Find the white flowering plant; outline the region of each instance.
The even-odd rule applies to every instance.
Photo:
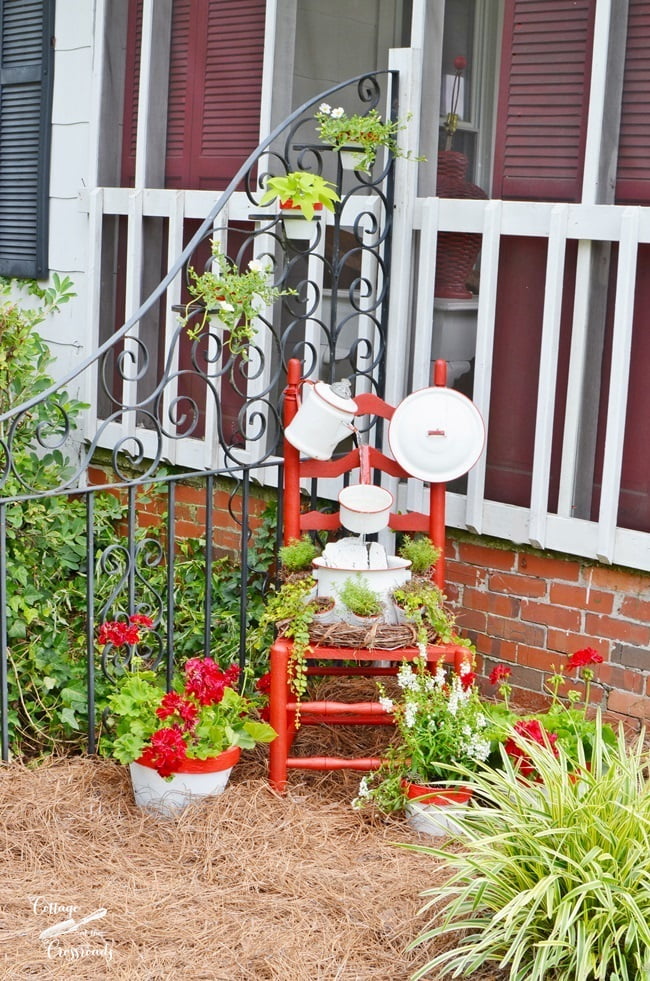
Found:
[[[361,149],[355,169],[364,172],[370,172],[375,160],[378,149],[384,145],[392,155],[418,160],[426,159],[422,157],[413,158],[411,152],[405,152],[397,145],[397,133],[406,127],[406,121],[383,121],[377,110],[373,109],[364,114],[354,114],[348,115],[342,107],[332,108],[328,103],[322,103],[315,114],[318,136],[323,142],[328,143],[337,151],[345,148],[360,147]]]
[[[402,809],[406,800],[405,782],[427,785],[456,779],[455,767],[473,771],[488,758],[491,749],[490,726],[476,683],[476,676],[468,664],[462,674],[447,669],[440,663],[431,671],[423,656],[415,661],[402,663],[397,675],[399,698],[390,698],[380,684],[382,706],[392,713],[396,729],[396,738],[380,768],[363,777],[353,806],[360,808],[370,803],[386,812]]]
[[[268,306],[284,295],[295,295],[295,290],[279,288],[273,285],[271,278],[272,266],[270,258],[250,260],[246,269],[242,272],[222,251],[219,243],[213,240],[211,248],[212,258],[209,268],[200,274],[191,266],[188,270],[188,292],[191,298],[185,309],[183,322],[188,325],[188,334],[193,341],[200,337],[211,317],[216,316],[228,332],[227,344],[232,354],[246,356],[248,346],[256,334],[255,319],[264,307]],[[198,307],[200,316],[195,315]]]

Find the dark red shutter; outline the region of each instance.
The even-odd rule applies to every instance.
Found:
[[[584,157],[595,5],[595,0],[505,0],[504,35],[496,136],[493,197],[513,199],[576,201],[580,199]]]
[[[223,188],[259,141],[260,110],[266,0],[173,0],[168,100],[165,187]],[[142,0],[130,0],[125,97],[123,160],[123,184],[134,183]]]
[[[129,5],[126,52],[126,70],[124,100],[122,159],[122,186],[133,186],[135,177],[137,132],[141,42],[142,34],[142,16],[143,0],[131,0]]]
[[[617,202],[650,203],[650,4],[647,0],[630,0],[621,117],[616,194]]]
[[[265,0],[240,0],[236,5],[229,0],[175,0],[169,98],[166,185],[193,188],[223,188],[259,141],[260,109],[264,40]]]

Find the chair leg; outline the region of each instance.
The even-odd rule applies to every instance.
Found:
[[[272,788],[280,793],[285,793],[287,785],[287,760],[290,748],[289,723],[287,706],[288,698],[288,674],[289,648],[285,640],[279,639],[272,646],[270,652],[270,723],[277,733],[276,738],[269,745],[269,781]]]

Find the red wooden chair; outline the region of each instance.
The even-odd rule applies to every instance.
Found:
[[[270,649],[270,722],[279,735],[270,745],[269,777],[271,786],[280,793],[286,790],[288,769],[324,770],[349,769],[364,771],[376,769],[382,761],[377,758],[339,758],[316,756],[309,757],[290,755],[296,731],[295,718],[299,711],[300,725],[392,725],[391,717],[378,702],[298,701],[289,686],[289,668],[293,644],[285,638],[278,638]],[[368,482],[371,470],[378,470],[400,479],[409,475],[392,459],[375,448],[355,448],[341,458],[325,461],[301,460],[299,452],[285,438],[284,446],[283,540],[286,545],[311,530],[336,530],[341,527],[338,513],[301,510],[300,480],[306,478],[334,478],[359,468],[364,482]],[[390,513],[389,527],[395,531],[420,532],[427,534],[441,551],[434,574],[435,583],[442,589],[444,581],[445,511],[445,485],[432,483],[429,489],[429,512]],[[307,667],[307,675],[350,675],[375,676],[396,673],[397,668],[377,667],[376,663],[387,651],[324,646],[320,644],[309,647],[306,659],[333,662],[326,666]],[[286,429],[298,410],[298,401],[301,382],[301,362],[293,358],[288,364],[288,381],[284,404],[284,425]],[[466,646],[450,645],[427,645],[428,663],[443,662],[453,663],[457,671],[472,657]],[[389,421],[395,409],[374,394],[354,396],[361,415],[377,415]],[[390,661],[412,660],[420,655],[419,647],[403,647],[390,652]],[[446,362],[440,361],[435,366],[434,385],[446,384]],[[352,666],[341,662],[355,662]]]

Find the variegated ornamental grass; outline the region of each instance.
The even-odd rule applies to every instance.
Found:
[[[481,805],[456,818],[467,838],[457,852],[422,846],[412,846],[444,860],[451,878],[423,893],[428,900],[422,912],[431,916],[428,927],[411,946],[426,945],[438,952],[413,977],[413,981],[426,976],[468,977],[488,962],[506,971],[511,981],[635,981],[650,978],[650,786],[647,779],[648,755],[641,736],[628,746],[621,731],[614,747],[605,744],[599,722],[597,726],[590,769],[583,763],[576,775],[562,750],[557,758],[544,747],[527,743],[526,748],[541,777],[541,782],[524,781],[504,752],[502,769],[469,774]],[[451,940],[454,945],[440,952],[440,939]]]

